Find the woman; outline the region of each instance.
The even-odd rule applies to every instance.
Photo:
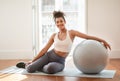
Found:
[[[84,34],[75,30],[67,30],[65,26],[66,22],[65,18],[63,17],[65,16],[63,12],[59,11],[54,11],[53,14],[54,20],[56,25],[59,30],[59,32],[57,33],[53,33],[53,34],[50,38],[47,44],[46,45],[39,53],[31,62],[25,64],[24,62],[18,63],[16,66],[20,68],[26,68],[27,71],[31,73],[35,72],[36,71],[41,71],[46,73],[51,74],[59,72],[63,70],[65,65],[65,59],[68,55],[71,49],[72,44],[75,37],[78,37],[86,39],[91,39],[96,40],[103,43],[105,47],[111,49],[110,45],[104,40],[100,38],[92,36],[90,36],[86,34]],[[48,51],[48,49],[52,46],[50,45],[54,44],[54,48],[52,50]]]

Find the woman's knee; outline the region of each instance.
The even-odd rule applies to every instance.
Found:
[[[53,65],[49,65],[46,69],[48,74],[52,74],[56,73],[55,69]]]
[[[45,65],[43,69],[45,70],[43,71],[49,74],[53,74],[61,71],[65,68],[64,67],[62,64],[56,65],[56,63],[50,63],[47,65]]]
[[[26,67],[26,71],[30,73],[34,73],[36,71],[34,67],[35,66],[29,65],[27,66]]]

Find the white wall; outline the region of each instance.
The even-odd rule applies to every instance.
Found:
[[[109,51],[111,59],[112,58],[120,58],[120,37],[119,39],[120,31],[120,0],[88,0],[88,30],[87,28],[88,34],[100,37],[104,39],[109,42],[112,48],[112,49],[113,50]]]
[[[0,59],[20,59],[31,58],[33,56],[32,47],[32,0],[0,0]]]
[[[32,49],[32,7],[32,0],[0,0],[0,59],[17,59],[32,58],[33,54]],[[88,34],[100,37],[104,39],[109,42],[112,48],[112,49],[110,52],[110,56],[113,58],[120,58],[120,37],[119,39],[120,31],[119,33],[120,27],[120,5],[120,0],[86,0],[88,1],[87,5],[88,3],[88,29],[87,27]]]

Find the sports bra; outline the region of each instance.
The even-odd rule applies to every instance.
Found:
[[[67,34],[65,39],[64,40],[60,40],[58,37],[58,33],[55,35],[54,40],[54,49],[58,51],[65,52],[70,52],[72,45],[73,42],[72,41],[69,35],[69,32],[67,30]]]

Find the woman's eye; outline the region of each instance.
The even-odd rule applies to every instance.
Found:
[[[62,22],[64,21],[59,21]]]

